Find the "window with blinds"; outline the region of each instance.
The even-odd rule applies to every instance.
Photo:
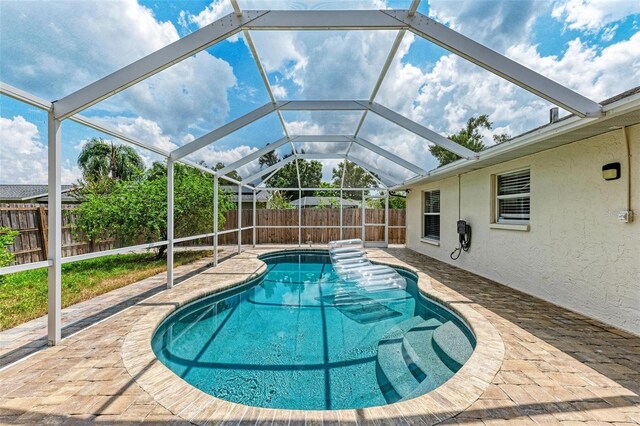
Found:
[[[496,220],[499,223],[528,223],[530,219],[530,169],[502,174],[496,176],[496,211],[497,215]]]
[[[440,191],[438,190],[432,191],[424,192],[424,207],[423,238],[439,241],[440,239]]]

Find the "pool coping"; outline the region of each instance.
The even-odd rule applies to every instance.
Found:
[[[370,252],[370,259],[375,262],[402,268],[418,275],[418,288],[423,295],[443,305],[458,315],[470,327],[476,338],[476,347],[470,358],[457,373],[441,386],[417,398],[386,405],[359,409],[337,410],[304,410],[252,407],[219,399],[192,386],[158,361],[151,347],[151,340],[160,323],[177,309],[195,300],[239,286],[262,275],[266,270],[266,265],[257,256],[280,251],[295,251],[301,248],[276,249],[251,249],[195,276],[176,287],[161,293],[138,306],[149,311],[131,328],[123,341],[121,355],[125,367],[134,380],[158,403],[174,414],[192,423],[204,425],[221,423],[226,419],[246,416],[257,419],[266,419],[274,423],[317,420],[359,423],[369,421],[378,422],[403,420],[410,424],[438,424],[462,412],[475,402],[488,387],[502,365],[505,351],[504,343],[497,329],[476,309],[471,301],[458,293],[451,291],[446,294],[435,290],[432,284],[433,278],[423,272],[380,250]],[[305,251],[323,251],[319,249],[302,248]]]

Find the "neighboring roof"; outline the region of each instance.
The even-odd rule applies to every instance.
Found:
[[[0,200],[4,202],[46,202],[46,198],[48,194],[48,185],[9,184],[0,184]],[[74,198],[64,194],[68,193],[73,187],[73,185],[62,185],[62,191],[63,195],[62,200],[64,202],[76,201]]]
[[[394,190],[407,189],[430,182],[441,180],[449,177],[498,164],[592,137],[618,129],[640,123],[640,86],[617,95],[602,102],[604,115],[597,118],[581,118],[572,114],[557,121],[526,132],[507,141],[490,147],[478,153],[477,159],[462,159],[430,171],[426,175],[414,178],[392,188]]]
[[[324,205],[322,206],[338,205],[340,202],[340,197],[333,197],[329,196],[323,197],[309,196],[294,200],[290,203],[295,206],[301,205],[303,207]],[[356,201],[350,200],[342,199],[342,203],[343,207],[359,207],[360,203]]]
[[[219,188],[224,191],[229,193],[233,193],[237,194],[238,190],[238,186],[236,185],[219,185]],[[245,194],[253,194],[253,190],[244,186],[242,188],[242,193]]]
[[[237,202],[238,186],[234,185],[220,185],[220,189],[225,192],[230,194],[232,202]],[[253,190],[249,188],[242,187],[242,202],[253,202]],[[267,202],[269,198],[269,191],[261,190],[256,192],[256,202],[263,203]]]

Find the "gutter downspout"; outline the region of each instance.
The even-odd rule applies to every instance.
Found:
[[[459,174],[457,175],[458,181],[458,220],[461,220],[461,175]]]
[[[627,125],[621,129],[625,147],[626,151],[626,170],[627,174],[626,178],[627,182],[626,197],[626,209],[629,213],[629,223],[633,222],[634,213],[632,209],[632,200],[631,161],[631,155],[629,135],[629,129]]]

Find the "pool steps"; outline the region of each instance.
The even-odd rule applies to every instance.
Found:
[[[453,322],[448,321],[443,324],[436,319],[425,320],[420,317],[413,317],[391,328],[378,345],[377,368],[379,385],[388,402],[395,402],[416,397],[440,385],[450,377],[450,372],[456,372],[464,362],[471,354],[473,347],[463,332]]]
[[[423,322],[424,319],[417,317],[413,317],[400,323],[393,327],[383,336],[378,345],[377,362],[378,368],[378,381],[385,396],[391,394],[393,399],[401,399],[413,391],[420,383],[408,368],[406,363],[402,354],[402,343],[403,335],[408,332],[411,328]]]
[[[449,321],[434,331],[432,339],[434,347],[440,357],[452,370],[457,371],[472,354],[473,348],[469,341],[462,331],[453,323]]]
[[[329,242],[329,253],[332,265],[337,275],[343,280],[355,282],[358,287],[370,292],[394,289],[402,289],[406,288],[406,280],[394,269],[388,266],[382,265],[374,265],[367,258],[363,243],[361,239],[352,239],[350,240],[339,240]]]

